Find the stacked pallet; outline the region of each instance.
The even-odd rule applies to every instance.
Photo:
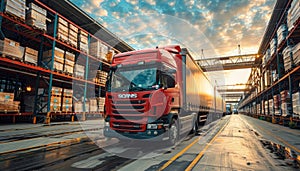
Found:
[[[89,111],[90,107],[90,103],[91,102],[87,101],[85,103],[85,112],[91,112]]]
[[[38,57],[38,51],[35,50],[31,48],[27,47],[25,47],[24,57],[23,58],[24,62],[27,62],[32,64],[37,65]]]
[[[273,115],[274,114],[273,107],[273,99],[269,99],[268,104],[269,102],[269,115]]]
[[[64,55],[65,51],[56,47],[55,46],[54,53],[54,58],[53,69],[57,71],[63,71],[64,61]],[[44,51],[42,60],[50,69],[50,65],[52,63],[48,61],[51,61],[52,57],[52,49],[51,49],[47,51]]]
[[[76,48],[78,47],[78,28],[73,25],[74,24],[69,23],[69,28],[68,41],[70,44],[72,46]]]
[[[47,11],[44,9],[38,6],[33,3],[30,3],[29,5],[29,9],[26,14],[26,24],[27,24],[45,32],[46,32],[47,28],[46,21]]]
[[[108,52],[108,47],[99,41],[97,40],[93,42],[91,42],[91,45],[89,51],[90,55],[91,55],[99,59],[107,60],[107,57],[106,59]]]
[[[88,53],[88,34],[85,32],[81,30],[79,30],[79,37],[78,46],[79,50],[84,51],[82,52]]]
[[[63,42],[68,43],[69,39],[68,38],[68,22],[62,18],[60,17],[58,18],[57,29],[57,38]],[[50,27],[54,29],[54,24],[53,26]]]
[[[107,72],[99,70],[97,70],[97,74],[95,79],[95,83],[100,84],[105,84],[106,82],[106,81],[108,74]]]
[[[53,85],[51,92],[50,107],[50,112],[59,112],[61,111],[61,107],[62,91],[63,89],[59,87],[54,87]]]
[[[277,38],[276,37],[272,39],[270,45],[270,54],[272,57],[275,53],[276,55],[277,47]]]
[[[300,93],[298,92],[297,92],[292,95],[293,113],[293,117],[300,118]]]
[[[288,29],[289,31],[293,29],[297,21],[299,20],[300,16],[300,1],[294,0],[293,0],[291,4],[291,6],[288,11],[287,20]]]
[[[287,24],[284,24],[280,25],[280,26],[277,31],[277,35],[278,45],[280,45],[286,38],[288,33],[288,29],[286,25]]]
[[[73,90],[71,89],[63,89],[62,105],[62,112],[72,112],[72,102]]]
[[[279,106],[280,108],[279,103],[280,102],[279,99],[280,95],[274,95],[273,98],[273,103],[274,111],[274,115],[280,115],[280,109]]]
[[[106,56],[107,61],[110,63],[112,62],[113,57],[115,54],[113,50],[109,50],[109,51]]]
[[[20,46],[20,43],[14,41],[7,38],[4,38],[4,40],[0,40],[0,53],[1,53],[3,57],[8,57],[20,60],[23,60],[24,48],[25,47]]]
[[[67,74],[73,75],[73,73],[75,62],[75,54],[71,53],[66,51],[65,55],[64,68],[64,72],[69,73]]]
[[[290,95],[288,91],[289,90],[285,90],[281,92],[280,91],[281,99],[281,104],[282,116],[286,116],[291,115],[291,109],[292,107],[290,102],[291,98],[290,100]]]
[[[105,97],[99,97],[97,98],[98,104],[98,111],[100,112],[104,112],[104,111]]]
[[[298,66],[300,63],[300,43],[296,44],[293,48],[293,61],[296,66]]]
[[[25,22],[25,15],[26,1],[24,0],[6,0],[6,3],[5,12],[10,15],[16,17],[16,19],[18,19],[24,22]]]
[[[98,112],[98,110],[97,99],[95,98],[90,98],[89,101],[89,112]]]
[[[269,115],[269,107],[267,99],[265,102],[264,100],[264,113],[265,115]]]
[[[264,67],[271,57],[271,50],[269,49],[267,49],[266,53],[264,55],[262,61],[263,59],[262,63],[263,67]]]
[[[83,103],[79,101],[73,103],[74,108],[74,112],[77,113],[82,113],[83,111]]]
[[[264,81],[265,87],[269,87],[271,84],[271,80],[270,71],[268,70],[266,70],[264,74]]]
[[[284,67],[286,72],[292,68],[291,56],[292,50],[293,48],[291,46],[287,46],[283,51]]]
[[[85,68],[83,65],[75,64],[74,71],[74,75],[75,77],[83,79],[84,78]]]
[[[1,114],[3,112],[7,113],[5,112],[19,112],[20,104],[20,102],[18,101],[14,101],[14,93],[12,93],[0,92],[0,110]]]

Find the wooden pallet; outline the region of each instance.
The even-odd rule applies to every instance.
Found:
[[[2,52],[0,52],[0,54],[2,57],[17,61],[22,62],[23,62],[23,58],[21,58],[14,56],[6,54]]]
[[[4,13],[11,18],[22,23],[25,23],[25,19],[21,18],[18,16],[17,16],[14,14],[7,11]]]
[[[3,114],[9,114],[14,113],[18,113],[21,111],[17,110],[0,110],[0,115]]]
[[[24,61],[24,63],[29,65],[36,66],[37,66],[37,63],[27,62],[29,61]]]

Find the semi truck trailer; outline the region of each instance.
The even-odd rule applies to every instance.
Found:
[[[127,52],[116,54],[113,58],[106,84],[106,95],[104,116],[105,120],[104,135],[105,137],[144,139],[150,140],[167,141],[171,144],[175,144],[181,135],[197,131],[200,124],[204,124],[208,118],[218,118],[223,115],[226,110],[224,101],[198,65],[196,64],[188,50],[177,45],[158,47],[151,49],[146,49]]]

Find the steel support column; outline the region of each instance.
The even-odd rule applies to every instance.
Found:
[[[47,114],[45,123],[50,123],[50,115],[51,99],[51,94],[53,78],[53,69],[54,61],[55,51],[56,41],[54,38],[52,45],[52,55],[50,65],[50,69],[51,71],[49,80],[48,93],[47,111]],[[58,17],[57,13],[55,13],[54,24],[54,30],[53,37],[55,38],[57,33],[57,29]]]

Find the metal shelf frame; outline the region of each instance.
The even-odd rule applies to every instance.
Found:
[[[99,63],[99,69],[103,70],[102,69],[104,65],[109,67],[110,65],[108,62],[102,59],[99,59],[89,54],[71,46],[57,39],[56,33],[57,29],[58,17],[62,18],[76,27],[82,31],[88,34],[88,46],[90,46],[90,42],[91,38],[98,40],[100,42],[116,52],[120,52],[119,50],[112,47],[105,42],[101,40],[97,37],[88,33],[87,31],[81,28],[77,25],[71,21],[38,0],[33,0],[34,3],[43,8],[47,10],[47,13],[54,16],[54,31],[53,35],[49,35],[41,31],[35,29],[28,25],[8,16],[4,12],[5,5],[4,0],[1,0],[0,9],[0,36],[4,38],[3,28],[8,31],[16,33],[16,34],[40,44],[39,51],[38,61],[38,65],[36,66],[28,64],[18,61],[9,59],[4,57],[0,57],[0,63],[8,68],[0,67],[0,70],[8,71],[17,73],[21,75],[25,74],[36,78],[36,82],[34,110],[32,113],[34,117],[40,116],[44,116],[45,123],[49,123],[52,112],[50,112],[51,105],[50,107],[51,92],[54,82],[59,83],[72,85],[73,80],[78,81],[83,88],[83,111],[85,112],[79,113],[69,112],[64,114],[86,114],[87,109],[85,109],[85,105],[87,98],[88,85],[94,85],[98,88],[98,92],[97,96],[101,97],[102,88],[106,85],[101,84],[88,80],[89,76],[89,64],[91,60]],[[61,46],[76,53],[78,58],[79,54],[85,57],[85,74],[83,79],[53,71],[55,70],[53,69],[54,61],[54,50],[57,45]],[[50,66],[48,69],[41,67],[42,65],[41,58],[42,60],[42,51],[45,46],[52,48],[52,56],[49,62]],[[38,92],[39,87],[41,82],[44,82],[48,91],[41,96],[47,96],[47,106],[42,106],[38,104],[39,99]],[[41,112],[40,112],[43,107],[47,107],[47,113],[45,117]],[[28,31],[33,34],[25,34],[23,30]],[[10,23],[14,25],[14,27],[10,27]],[[64,113],[59,113],[63,115]]]

